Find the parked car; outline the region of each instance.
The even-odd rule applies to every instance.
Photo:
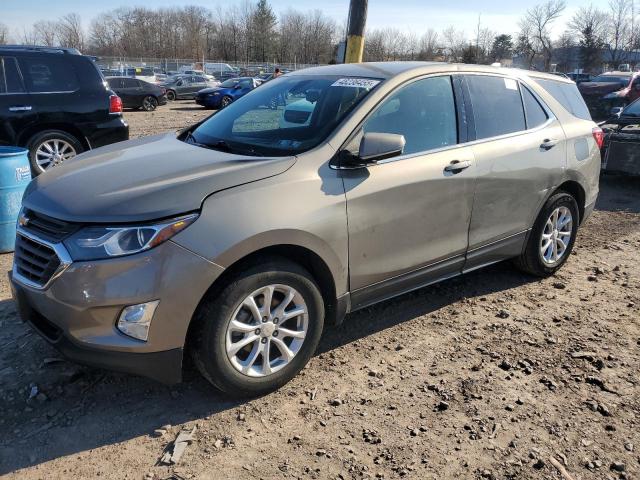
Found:
[[[203,89],[197,92],[195,99],[196,103],[205,107],[217,109],[226,107],[232,102],[245,95],[261,84],[260,81],[251,77],[243,77],[241,78],[229,79],[219,85],[219,86]]]
[[[142,109],[146,111],[154,111],[159,105],[163,105],[167,104],[166,91],[164,88],[138,79],[126,77],[108,77],[107,80],[109,86],[122,100],[124,108]]]
[[[187,70],[183,70],[178,74],[185,76],[196,76],[203,77],[207,79],[207,81],[213,82],[217,81],[216,80],[215,76],[211,75],[208,74],[201,70],[193,70],[185,69]]]
[[[602,154],[603,162],[602,167],[603,171],[636,175],[640,175],[640,98],[623,109],[621,108],[600,126],[605,133],[605,141]]]
[[[585,73],[567,73],[567,76],[572,80],[578,84],[591,81],[593,77],[591,74]]]
[[[205,88],[216,86],[218,83],[208,81],[205,77],[188,75],[177,75],[179,76],[172,77],[165,83],[161,84],[166,90],[167,99],[171,101],[178,99],[191,99],[195,98],[197,92]]]
[[[147,67],[127,67],[122,69],[121,77],[122,76],[130,77],[134,78],[151,83],[156,83],[156,75],[153,68]]]
[[[574,83],[548,74],[479,66],[393,62],[324,66],[291,73],[250,92],[226,108],[182,132],[144,138],[84,155],[81,161],[63,165],[31,183],[24,195],[11,280],[19,314],[65,355],[82,362],[145,375],[170,383],[180,380],[183,356],[188,351],[205,377],[222,390],[236,396],[258,395],[280,387],[298,373],[313,355],[325,324],[341,322],[347,312],[513,257],[523,271],[546,278],[570,259],[579,226],[592,212],[598,193],[602,131],[593,123]],[[315,105],[309,123],[298,128],[279,128],[280,109],[271,109],[273,99],[303,95]]]
[[[218,79],[222,81],[239,76],[239,69],[230,65],[226,63],[204,63],[204,70],[207,74],[214,75]]]
[[[640,97],[640,72],[609,72],[598,76],[587,82],[580,83],[578,87],[594,118],[603,119],[609,117],[612,108],[619,107],[623,107]]]
[[[32,173],[36,175],[86,150],[128,139],[129,135],[128,126],[122,117],[122,103],[120,98],[105,86],[104,80],[93,61],[71,49],[23,46],[0,46],[0,145],[17,145],[29,148]]]

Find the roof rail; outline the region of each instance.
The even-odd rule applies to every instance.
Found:
[[[41,46],[33,45],[0,45],[0,49],[14,50],[33,51],[53,53],[59,53],[76,55],[80,55],[80,52],[76,48],[58,47]]]

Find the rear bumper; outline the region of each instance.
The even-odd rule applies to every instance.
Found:
[[[85,134],[91,148],[96,148],[118,142],[129,140],[129,126],[121,115],[115,115],[107,121],[92,126]]]

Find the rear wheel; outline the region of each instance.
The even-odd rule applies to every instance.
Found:
[[[534,275],[543,277],[551,275],[557,271],[567,260],[573,249],[579,223],[579,213],[577,203],[573,196],[565,192],[560,192],[553,195],[545,204],[541,211],[531,232],[524,252],[516,259],[515,263],[521,270]]]
[[[167,100],[172,101],[176,100],[176,93],[172,90],[168,90],[166,93]]]
[[[158,104],[158,100],[154,97],[152,96],[148,96],[143,99],[142,104],[142,108],[146,111],[153,111],[157,108]]]
[[[71,158],[84,151],[82,144],[73,136],[63,131],[57,130],[47,130],[39,133],[30,138],[27,144],[30,154],[30,161],[33,174],[37,175]]]
[[[293,378],[306,364],[314,353],[322,332],[324,320],[324,304],[319,290],[310,274],[298,265],[285,260],[272,260],[246,270],[232,279],[222,291],[203,302],[196,313],[194,331],[191,337],[193,358],[200,372],[214,385],[229,395],[243,397],[260,395],[277,389]]]

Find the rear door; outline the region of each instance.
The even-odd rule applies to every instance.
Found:
[[[122,88],[123,96],[122,97],[124,106],[130,108],[134,108],[140,106],[141,102],[141,93],[142,89],[140,85],[140,81],[134,78],[122,78],[123,86],[123,90]]]
[[[37,122],[37,109],[34,107],[31,96],[27,93],[15,57],[0,57],[0,145],[19,145],[20,133],[33,124]]]
[[[522,83],[512,78],[482,74],[465,75],[465,81],[472,108],[473,151],[477,164],[477,180],[475,198],[469,232],[469,252],[465,270],[472,269],[502,258],[519,254],[528,230],[533,224],[538,212],[566,165],[566,148],[565,135],[559,122],[537,96]]]
[[[47,55],[21,56],[18,60],[27,90],[31,95],[33,109],[37,111],[39,123],[58,124],[75,124],[83,122],[94,113],[94,105],[88,104],[87,99],[80,90],[81,84],[71,55],[55,54]]]

